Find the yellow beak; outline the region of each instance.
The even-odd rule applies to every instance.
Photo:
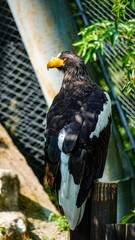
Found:
[[[63,66],[64,64],[65,59],[58,58],[57,56],[55,57],[53,57],[47,64],[47,68],[49,71],[49,68],[54,68]]]

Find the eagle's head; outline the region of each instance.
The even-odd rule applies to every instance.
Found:
[[[61,71],[65,73],[67,71],[86,69],[84,62],[79,56],[69,51],[67,51],[59,53],[56,57],[54,57],[49,61],[47,65],[47,69],[54,68],[56,68]]]

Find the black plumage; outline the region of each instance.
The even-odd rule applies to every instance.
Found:
[[[90,137],[91,133],[93,133],[97,127],[99,115],[104,111],[104,105],[107,104],[108,100],[104,90],[93,82],[91,80],[88,75],[84,62],[80,57],[70,52],[66,51],[61,53],[57,58],[57,62],[60,58],[61,62],[59,64],[51,60],[48,64],[48,68],[56,67],[65,74],[60,91],[55,97],[47,115],[47,124],[45,132],[46,141],[45,152],[45,161],[47,169],[47,177],[49,186],[53,189],[56,187],[58,191],[60,188],[61,175],[60,171],[61,157],[61,151],[58,145],[58,140],[60,132],[64,127],[65,131],[65,135],[62,147],[62,152],[69,155],[68,168],[74,179],[74,183],[81,186],[76,201],[77,208],[81,206],[85,200],[90,190],[93,180],[97,178],[101,178],[103,173],[107,152],[108,143],[110,134],[110,128],[111,120],[110,113],[107,117],[107,124],[101,123],[105,128],[99,127],[99,133]]]

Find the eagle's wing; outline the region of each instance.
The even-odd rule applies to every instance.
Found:
[[[58,146],[58,141],[59,131],[64,127],[66,119],[65,113],[64,102],[64,98],[63,91],[60,91],[56,97],[55,97],[51,106],[47,114],[47,125],[45,131],[45,161],[47,178],[48,184],[50,187],[52,191],[52,193],[56,186],[56,188],[59,189],[60,185],[61,178],[60,173],[60,154],[61,152]]]
[[[111,102],[108,94],[106,93],[97,86],[91,93],[87,99],[77,112],[76,110],[72,119],[72,121],[65,128],[65,134],[63,143],[62,147],[62,151],[66,154],[70,154],[68,165],[69,171],[73,176],[75,184],[80,185],[80,189],[78,195],[76,204],[79,208],[85,200],[90,190],[91,185],[94,179],[102,177],[103,172],[106,158],[109,139],[110,134],[111,112]]]

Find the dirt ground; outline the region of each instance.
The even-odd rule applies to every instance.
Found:
[[[23,155],[19,151],[13,143],[13,142],[1,124],[0,126],[0,168],[13,170],[17,173],[20,183],[19,207],[19,210],[27,217],[29,233],[33,240],[40,240],[47,236],[47,240],[69,240],[69,232],[65,231],[58,231],[56,225],[55,227],[54,222],[48,222],[48,217],[52,211],[59,216],[59,214],[55,207],[51,202],[48,196],[44,191],[43,186],[39,182],[37,178],[34,174],[32,170],[28,165]]]

